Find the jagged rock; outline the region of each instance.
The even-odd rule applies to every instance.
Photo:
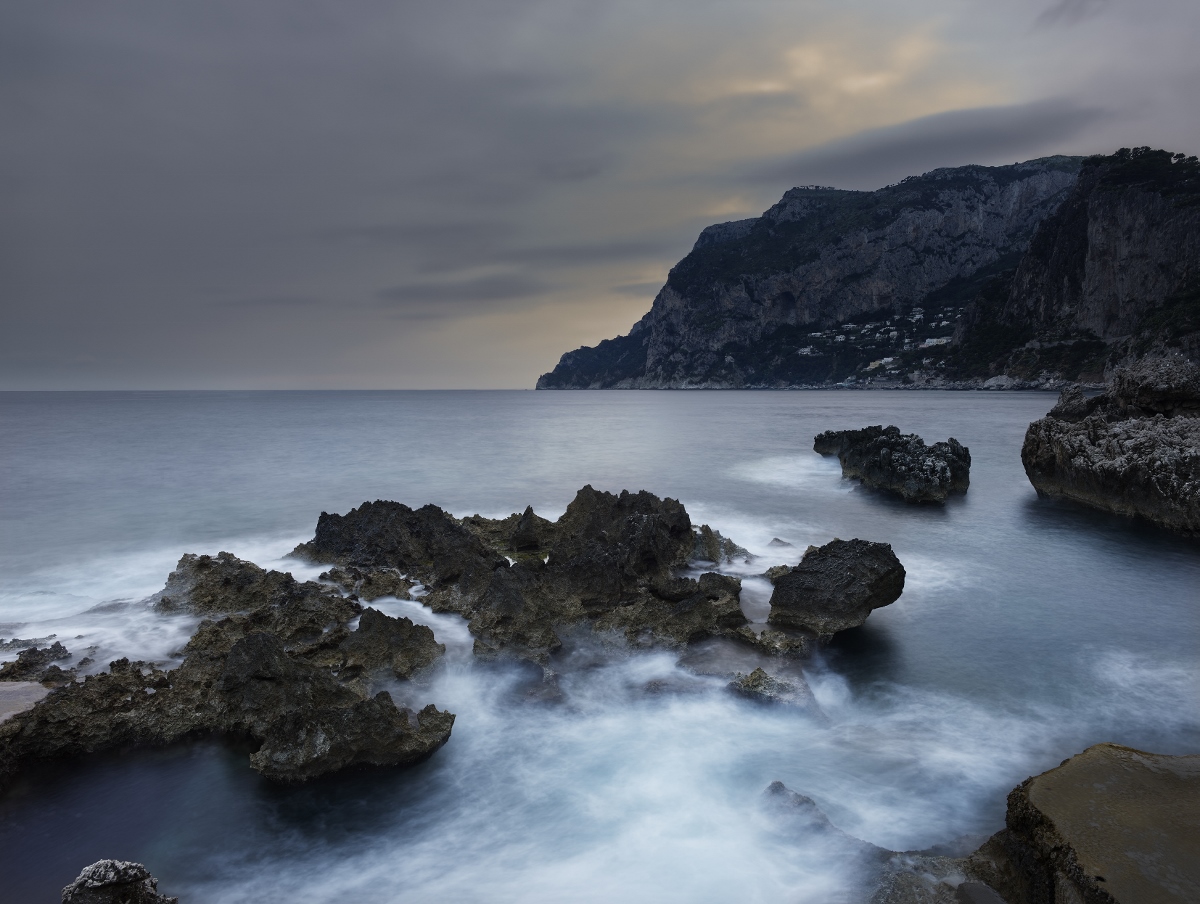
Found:
[[[38,647],[50,645],[57,637],[56,633],[46,637],[29,639],[15,638],[5,641],[0,641],[0,653],[4,653],[23,650],[32,647]]]
[[[260,744],[250,763],[272,779],[300,780],[355,764],[402,765],[428,757],[448,740],[454,716],[427,708],[419,714],[396,708],[388,694],[369,696],[371,676],[383,669],[402,679],[435,661],[445,651],[428,628],[363,607],[315,583],[299,584],[288,575],[263,570],[226,553],[216,557],[184,556],[158,605],[166,609],[197,608],[209,613],[241,609],[221,619],[202,621],[183,651],[180,667],[167,673],[146,663],[116,660],[108,671],[59,688],[29,709],[0,724],[0,785],[31,761],[127,746],[165,744],[197,734],[241,735]],[[356,630],[350,631],[346,622],[362,613]]]
[[[255,564],[238,558],[225,551],[216,556],[185,554],[171,575],[155,606],[164,612],[183,611],[211,615],[236,614],[232,622],[243,626],[242,634],[257,630],[278,635],[290,647],[320,643],[329,631],[361,613],[361,605],[316,582],[297,582],[290,574],[264,570]]]
[[[371,568],[367,569],[348,566],[343,568],[335,567],[321,574],[318,579],[333,583],[362,600],[371,601],[387,596],[406,598],[415,584],[396,568]]]
[[[730,691],[738,695],[757,702],[799,708],[817,715],[822,714],[816,699],[806,681],[800,675],[793,675],[785,679],[773,676],[760,667],[747,674],[739,673],[727,686]]]
[[[506,564],[504,557],[488,549],[477,536],[437,506],[427,505],[416,511],[395,501],[366,502],[345,515],[321,513],[313,540],[297,547],[294,554],[307,560],[368,568],[389,567],[416,577],[426,584],[453,582],[474,571],[487,572]]]
[[[763,793],[763,804],[769,814],[774,817],[778,824],[792,832],[807,835],[818,835],[835,840],[871,860],[882,860],[895,853],[845,833],[833,824],[814,800],[790,789],[782,781],[773,781]]]
[[[732,562],[739,558],[747,562],[754,558],[751,553],[728,538],[723,537],[720,533],[706,524],[699,527],[695,535],[695,542],[691,556],[692,559],[719,564]]]
[[[362,672],[387,668],[398,678],[407,679],[420,669],[430,665],[444,654],[445,646],[436,642],[433,632],[427,626],[415,624],[407,617],[392,617],[368,607],[362,614],[357,629],[346,637],[336,649],[341,658],[334,662],[340,677],[352,677]]]
[[[889,545],[856,539],[848,541],[836,539],[820,548],[810,548],[798,565],[776,580],[770,602],[769,624],[808,631],[822,638],[864,623],[871,611],[894,602],[902,593],[906,572]]]
[[[71,655],[61,642],[55,641],[51,646],[43,648],[32,647],[19,652],[17,660],[0,665],[0,681],[57,681],[63,675],[69,676],[65,680],[70,680],[69,674],[51,663],[69,659]]]
[[[1182,359],[1148,360],[1118,372],[1106,394],[1085,400],[1077,388],[1066,390],[1048,416],[1029,425],[1022,449],[1022,464],[1038,495],[1068,498],[1108,512],[1139,517],[1186,534],[1200,533],[1200,368]]]
[[[951,492],[965,493],[969,485],[970,451],[952,437],[946,442],[937,442],[928,448],[922,438],[914,434],[902,435],[896,426],[871,426],[859,430],[827,431],[815,437],[814,450],[823,455],[837,455],[845,478],[860,479],[867,485],[895,493],[910,503],[944,503]]]
[[[781,577],[792,570],[792,566],[784,565],[777,565],[768,569],[762,576],[773,584]]]
[[[602,630],[619,631],[635,643],[685,644],[698,638],[736,632],[746,622],[738,604],[739,581],[718,575],[703,575],[699,581],[675,577],[672,570],[687,564],[697,544],[687,512],[677,500],[659,498],[647,492],[611,494],[586,486],[581,489],[557,523],[541,519],[530,509],[498,521],[475,515],[458,522],[432,505],[416,511],[393,502],[367,503],[345,516],[322,514],[314,540],[297,548],[304,556],[353,564],[361,568],[389,566],[418,572],[431,591],[422,601],[438,612],[455,612],[467,618],[480,656],[505,651],[541,663],[562,644],[556,630],[587,622]],[[722,552],[741,549],[710,530],[707,539]],[[507,553],[517,554],[510,566]]]
[[[101,860],[85,868],[74,881],[62,890],[62,904],[178,904],[178,898],[158,893],[158,881],[142,864],[128,861]]]
[[[794,544],[788,542],[776,537],[771,540],[767,545],[770,547],[785,548],[793,548]]]
[[[1148,904],[1200,900],[1200,793],[1200,756],[1162,756],[1112,744],[1098,744],[1063,762],[1059,767],[1027,780],[1009,794],[1005,829],[995,835],[966,862],[966,872],[999,891],[1009,904],[1060,904],[1067,901],[1088,904]]]

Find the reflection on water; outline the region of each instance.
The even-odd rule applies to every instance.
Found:
[[[891,542],[909,572],[905,595],[859,629],[844,633],[802,670],[826,718],[755,705],[727,693],[723,671],[753,668],[744,652],[704,647],[681,662],[678,653],[627,650],[605,639],[573,634],[556,664],[562,699],[548,702],[536,671],[474,661],[464,623],[405,600],[380,600],[376,607],[430,624],[449,652],[437,673],[395,692],[457,712],[453,739],[432,760],[409,771],[362,771],[295,788],[270,787],[247,768],[246,751],[213,742],[45,767],[0,799],[0,865],[13,901],[52,900],[83,865],[104,856],[140,859],[187,902],[296,901],[681,901],[833,902],[856,899],[855,852],[778,823],[761,809],[761,792],[775,779],[815,799],[840,829],[890,849],[915,849],[1000,827],[1006,793],[1018,781],[1101,739],[1177,753],[1199,750],[1200,558],[1197,545],[1136,524],[1036,498],[1020,470],[1019,449],[1025,426],[1054,400],[1030,393],[387,393],[7,394],[1,398],[0,635],[59,636],[73,651],[163,659],[178,649],[193,623],[156,616],[145,604],[182,552],[229,552],[311,579],[321,570],[281,558],[311,531],[317,516],[375,498],[438,503],[457,513],[507,514],[529,504],[553,518],[584,483],[611,490],[642,488],[681,499],[691,512],[761,557],[732,570],[745,578],[747,612],[761,621],[771,588],[753,575],[839,535]],[[971,447],[971,492],[944,509],[909,507],[841,480],[837,465],[808,451],[817,431],[893,422],[935,441],[953,435]]]

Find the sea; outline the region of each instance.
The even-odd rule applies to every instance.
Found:
[[[272,785],[250,770],[246,749],[216,740],[39,765],[0,796],[0,898],[11,904],[54,901],[82,867],[104,857],[143,862],[185,904],[360,902],[839,904],[863,900],[861,864],[826,833],[787,822],[763,802],[772,781],[812,798],[841,832],[894,851],[971,846],[1003,827],[1007,793],[1020,782],[1101,741],[1169,754],[1200,753],[1200,544],[1145,524],[1036,496],[1019,462],[1025,428],[1055,403],[1050,393],[907,391],[301,392],[0,393],[0,638],[57,638],[93,671],[122,656],[173,665],[196,619],[155,614],[149,602],[182,554],[226,552],[312,580],[322,569],[286,557],[312,534],[318,517],[379,498],[498,518],[531,506],[544,517],[560,516],[579,488],[644,490],[681,500],[695,523],[709,523],[757,557],[722,569],[743,578],[743,609],[761,622],[772,590],[761,573],[835,537],[889,542],[908,571],[904,595],[802,665],[823,717],[796,708],[760,706],[729,693],[726,678],[694,668],[677,650],[639,650],[577,637],[558,669],[562,698],[530,696],[526,668],[474,660],[465,622],[408,599],[380,599],[375,607],[429,625],[448,651],[441,665],[403,693],[458,714],[449,744],[416,768],[360,770],[297,786]],[[971,449],[971,489],[945,506],[911,506],[842,478],[838,463],[811,451],[817,432],[889,423],[933,441],[953,436]]]

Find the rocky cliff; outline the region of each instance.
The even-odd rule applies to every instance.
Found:
[[[702,232],[691,252],[673,268],[649,311],[627,335],[567,353],[537,388],[782,388],[843,382],[861,385],[942,384],[992,380],[994,385],[1029,385],[1014,380],[1100,379],[1109,364],[1171,345],[1193,355],[1200,349],[1200,167],[1195,158],[1138,148],[1102,158],[1050,157],[1010,166],[940,169],[870,193],[816,187],[794,188],[759,218],[711,226]]]

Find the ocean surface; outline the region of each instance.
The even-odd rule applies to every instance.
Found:
[[[284,558],[314,530],[317,517],[376,499],[438,504],[457,515],[503,516],[532,504],[539,514],[557,518],[579,488],[646,490],[683,501],[695,523],[707,522],[761,557],[730,571],[744,577],[743,607],[761,619],[771,587],[755,575],[835,536],[890,542],[909,573],[904,595],[803,668],[827,719],[753,705],[728,695],[723,680],[689,671],[676,654],[581,646],[562,667],[563,703],[533,702],[520,692],[529,675],[517,668],[474,662],[464,622],[407,600],[379,601],[377,607],[429,624],[449,649],[443,666],[408,694],[457,713],[452,739],[430,761],[408,770],[358,772],[296,787],[271,786],[249,769],[247,751],[212,742],[45,766],[0,797],[0,872],[5,902],[52,902],[83,866],[104,857],[142,861],[185,904],[249,902],[708,902],[837,904],[861,893],[853,857],[763,809],[762,792],[775,779],[814,799],[843,831],[889,849],[913,850],[1002,828],[1006,793],[1020,781],[1099,741],[1170,753],[1200,753],[1200,545],[1144,525],[1035,497],[1018,457],[1025,428],[1055,402],[1050,394],[901,392],[526,392],[0,393],[0,638],[57,636],[73,653],[105,663],[121,655],[170,663],[196,622],[154,614],[147,603],[184,552],[233,554],[310,579],[322,570]],[[970,446],[971,491],[942,508],[911,507],[841,479],[839,466],[811,452],[814,433],[879,423]]]

